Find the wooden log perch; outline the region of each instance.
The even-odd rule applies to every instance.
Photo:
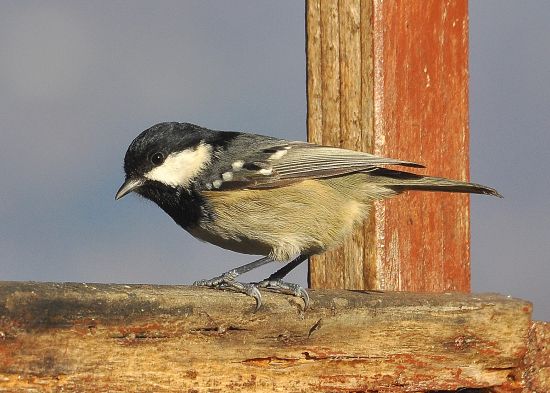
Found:
[[[492,294],[449,294],[389,293],[333,290],[311,290],[312,307],[303,313],[301,302],[291,297],[264,293],[264,307],[253,314],[253,300],[239,294],[185,286],[173,286],[0,282],[0,392],[239,392],[244,391],[337,392],[409,392],[498,387],[504,391],[521,389],[522,366],[527,349],[530,327],[531,304],[525,301]]]
[[[550,392],[550,322],[535,322],[532,326],[529,335],[529,344],[528,351],[525,357],[524,363],[525,371],[523,377],[526,392]]]

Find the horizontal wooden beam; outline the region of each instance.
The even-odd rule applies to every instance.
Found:
[[[529,302],[493,294],[446,294],[392,293],[327,290],[311,291],[312,307],[304,312],[301,302],[292,297],[265,293],[263,308],[255,314],[253,300],[240,294],[183,286],[117,285],[99,284],[0,282],[0,391],[18,392],[37,391],[119,392],[246,391],[363,391],[398,392],[495,387],[512,390],[520,386],[522,362],[527,349],[531,310]]]

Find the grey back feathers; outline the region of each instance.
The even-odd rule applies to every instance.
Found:
[[[207,176],[208,180],[204,185],[207,190],[264,189],[282,187],[309,179],[318,179],[342,176],[354,173],[367,173],[371,176],[361,178],[371,183],[386,187],[397,193],[409,190],[415,190],[476,193],[500,196],[494,189],[477,184],[429,176],[418,175],[407,172],[385,169],[384,166],[402,166],[422,169],[425,166],[413,162],[376,156],[368,153],[317,145],[304,142],[294,142],[252,134],[240,134],[227,145],[227,149],[231,154],[221,151],[216,155],[217,161],[209,170]]]
[[[304,142],[293,142],[251,134],[241,134],[228,145],[227,149],[232,154],[227,154],[223,151],[216,154],[218,162],[213,165],[207,176],[210,180],[205,184],[207,189],[221,190],[274,188],[284,186],[308,179],[317,179],[338,176],[358,172],[369,172],[385,165],[397,165],[420,168],[424,166],[412,162],[375,156],[371,154],[330,147],[321,146]]]

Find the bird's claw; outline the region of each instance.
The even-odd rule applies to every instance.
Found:
[[[304,303],[304,310],[308,310],[310,303],[310,298],[307,290],[298,284],[290,283],[277,279],[266,279],[256,283],[242,283],[235,280],[238,274],[234,269],[219,276],[206,280],[201,280],[195,281],[193,285],[213,288],[218,289],[228,289],[236,292],[245,294],[254,298],[256,302],[255,313],[261,308],[262,302],[262,297],[258,288],[263,288],[272,292],[290,295],[301,298]]]
[[[262,304],[262,299],[261,294],[257,287],[255,285],[251,284],[242,284],[249,286],[248,290],[247,290],[246,294],[254,298],[256,302],[256,306],[254,312],[257,312],[260,308]]]
[[[306,289],[301,286],[297,284],[285,282],[279,279],[268,279],[260,281],[255,285],[260,288],[264,288],[273,292],[291,295],[302,299],[304,303],[304,310],[308,309],[310,302],[310,298],[308,293]]]
[[[249,283],[242,283],[234,280],[239,275],[233,270],[211,279],[195,281],[193,285],[213,288],[218,289],[228,289],[251,296],[255,299],[256,304],[254,312],[257,312],[260,308],[262,304],[261,294],[256,285]]]

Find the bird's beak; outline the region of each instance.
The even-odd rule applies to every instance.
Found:
[[[144,180],[139,178],[128,178],[122,185],[117,192],[115,196],[115,200],[117,200],[121,198],[131,192],[135,190],[144,184]]]

